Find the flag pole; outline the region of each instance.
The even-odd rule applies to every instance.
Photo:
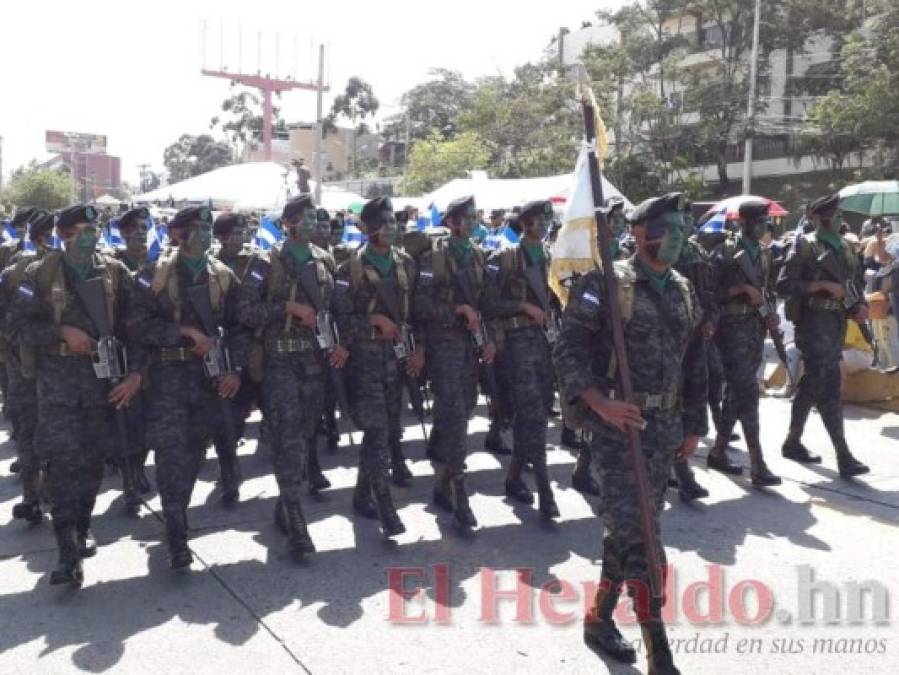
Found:
[[[582,106],[586,141],[588,145],[588,160],[597,233],[597,240],[603,272],[606,299],[612,331],[613,344],[621,393],[624,401],[633,403],[633,391],[618,292],[618,281],[614,271],[612,252],[613,235],[605,214],[601,169],[597,153],[596,109],[586,69],[583,64],[578,64],[578,84]],[[643,454],[639,430],[629,426],[626,434],[629,454],[634,474],[641,532],[647,561],[651,593],[656,598],[662,598],[661,567],[653,513],[653,502],[649,488],[646,460]]]

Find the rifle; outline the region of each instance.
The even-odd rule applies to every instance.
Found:
[[[229,350],[224,337],[224,332],[215,320],[211,305],[208,284],[193,285],[187,289],[189,300],[201,324],[203,332],[213,340],[213,347],[203,359],[204,372],[209,379],[216,379],[232,373],[233,369]],[[225,447],[221,449],[221,456],[234,467],[236,464],[238,438],[234,422],[232,406],[228,399],[217,396],[223,421]]]
[[[320,350],[326,353],[332,352],[339,344],[339,334],[336,322],[331,312],[326,308],[319,288],[316,263],[312,261],[300,267],[299,281],[304,293],[312,305],[315,312],[315,338]],[[341,418],[345,418],[352,423],[350,415],[350,407],[342,372],[328,363],[327,365],[330,378],[334,388],[337,405],[341,413]],[[350,431],[349,436],[351,446],[355,445]]]
[[[833,280],[843,286],[845,293],[842,303],[848,313],[864,300],[852,280],[844,278],[841,268],[838,264],[832,251],[827,250],[818,256],[817,260],[819,273],[823,272]],[[874,356],[873,366],[877,366],[879,361],[878,354],[878,344],[869,321],[860,321],[853,319],[858,326],[863,338],[871,346]]]
[[[757,309],[758,315],[766,325],[766,329],[774,345],[779,359],[784,367],[791,388],[795,384],[788,360],[782,332],[777,328],[768,328],[767,323],[767,316],[776,313],[776,304],[766,292],[762,285],[746,251],[741,249],[734,257],[743,275],[748,282],[762,293],[764,301]]]
[[[587,155],[600,254],[605,284],[605,301],[608,305],[615,354],[618,364],[618,376],[624,401],[633,403],[633,391],[618,290],[618,280],[615,274],[612,252],[613,233],[605,217],[602,177],[597,156],[596,119],[595,104],[585,67],[581,63],[578,67],[578,76],[586,138],[588,149]],[[663,593],[660,563],[661,559],[657,545],[653,507],[649,484],[645,457],[642,451],[640,432],[630,426],[626,434],[630,459],[633,466],[641,534],[647,560],[651,592],[657,598],[661,598]]]
[[[522,269],[526,282],[536,298],[540,307],[545,312],[546,320],[543,326],[544,333],[549,344],[553,345],[558,338],[559,332],[556,317],[550,303],[546,281],[539,267],[528,263],[525,260]]]
[[[422,391],[416,379],[409,374],[406,369],[410,357],[415,350],[415,342],[410,326],[404,320],[396,294],[395,285],[389,279],[381,279],[375,286],[376,293],[392,319],[398,325],[400,332],[400,339],[393,342],[393,350],[398,362],[403,383],[409,395],[409,401],[414,413],[418,419],[423,433],[423,437],[426,441],[428,436],[425,424],[425,417]]]
[[[477,330],[470,332],[472,340],[479,357],[480,365],[484,378],[484,394],[488,401],[488,407],[492,406],[497,396],[498,390],[493,365],[485,363],[483,359],[483,353],[488,341],[488,334],[481,314],[477,310],[477,298],[466,268],[454,273],[453,277],[467,304],[476,310],[478,323]]]
[[[76,284],[76,292],[85,310],[98,333],[98,337],[95,351],[91,355],[93,368],[97,379],[108,380],[108,391],[112,391],[128,373],[127,351],[125,345],[114,335],[107,312],[105,288],[103,279],[96,277]],[[128,494],[134,494],[133,476],[130,463],[126,413],[123,408],[115,408],[114,414],[122,464],[123,482],[124,491]]]

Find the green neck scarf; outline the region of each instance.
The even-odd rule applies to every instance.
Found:
[[[837,234],[831,231],[827,230],[818,229],[816,233],[817,239],[827,244],[836,251],[841,251],[844,245],[843,239]]]
[[[92,259],[82,263],[80,262],[76,262],[66,255],[64,255],[63,258],[67,267],[82,281],[87,279],[93,266]]]
[[[302,266],[311,260],[313,256],[311,249],[308,245],[300,244],[289,242],[286,246],[287,250],[297,263]]]
[[[179,257],[180,261],[191,274],[194,281],[206,267],[206,256],[202,255],[197,257],[186,256],[182,251]]]
[[[542,243],[540,242],[534,243],[526,241],[522,241],[522,246],[532,265],[542,265],[545,261],[545,251]]]
[[[464,265],[467,264],[471,256],[473,248],[471,240],[467,238],[465,239],[459,237],[451,236],[449,239],[449,246],[450,250],[458,262]]]
[[[369,246],[363,255],[364,259],[376,269],[381,278],[386,278],[393,269],[394,261],[389,249],[386,253],[379,253]]]
[[[741,246],[748,252],[754,262],[758,262],[762,249],[761,243],[741,235],[738,237],[739,245]]]
[[[665,289],[671,277],[671,272],[670,268],[662,272],[658,272],[652,269],[638,258],[637,259],[637,263],[646,276],[650,283],[657,293],[661,294]]]

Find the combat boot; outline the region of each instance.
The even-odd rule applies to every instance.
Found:
[[[677,477],[678,496],[682,501],[687,502],[700,498],[704,498],[709,496],[709,492],[696,481],[695,476],[688,464],[686,460],[676,460],[674,463],[674,470]]]
[[[187,528],[186,515],[182,509],[165,511],[166,534],[169,552],[170,566],[173,570],[179,570],[190,566],[194,560],[187,543]]]
[[[791,434],[785,441],[782,447],[782,456],[787,459],[800,463],[813,464],[821,463],[822,459],[820,455],[816,455],[810,452],[801,442],[798,437]]]
[[[572,487],[580,493],[597,497],[601,495],[600,486],[594,478],[591,471],[590,466],[591,461],[590,450],[586,448],[582,448],[578,454],[574,471],[572,475]]]
[[[391,443],[391,479],[394,485],[398,487],[408,487],[413,475],[406,464],[406,460],[402,452],[400,442]]]
[[[707,465],[709,469],[715,470],[728,475],[742,475],[743,467],[730,461],[726,453],[727,445],[727,438],[721,435],[718,435],[715,442],[708,455],[707,460]]]
[[[238,457],[236,453],[232,456],[220,458],[220,471],[221,501],[226,506],[232,506],[239,500],[239,490],[242,479]]]
[[[392,498],[389,486],[386,483],[373,488],[374,499],[377,510],[377,514],[380,521],[382,533],[386,537],[391,537],[404,533],[406,529],[396,511]]]
[[[545,466],[536,470],[536,479],[538,498],[538,507],[542,516],[549,519],[558,518],[560,514],[558,507],[555,501],[554,496]]]
[[[364,517],[370,519],[375,519],[379,516],[376,507],[372,499],[369,481],[366,470],[359,466],[357,474],[357,480],[353,497],[353,508],[355,512]]]
[[[870,470],[868,466],[858,461],[851,453],[844,439],[840,438],[835,443],[839,474],[843,479],[851,479],[852,477],[869,473]]]
[[[646,622],[641,622],[640,626],[647,654],[647,675],[680,675],[680,672],[674,664],[664,625],[659,619]]]
[[[619,598],[619,591],[613,588],[608,579],[604,579],[597,590],[594,607],[586,614],[584,621],[584,640],[587,644],[598,648],[613,659],[625,663],[635,663],[637,659],[636,650],[621,634],[614,622],[613,613]]]
[[[59,551],[59,557],[57,567],[50,573],[49,584],[54,585],[67,584],[79,586],[83,583],[83,568],[78,546],[76,528],[72,525],[54,523],[54,530]]]
[[[289,549],[294,557],[299,558],[316,552],[314,544],[309,534],[307,526],[299,501],[281,501],[285,517]]]
[[[467,530],[477,527],[477,521],[470,507],[465,485],[464,475],[459,475],[452,478],[450,482],[451,486],[452,502],[454,520],[458,527]]]
[[[510,498],[525,504],[533,504],[534,500],[533,495],[522,478],[522,464],[519,459],[513,458],[510,463],[509,470],[505,483],[505,494]]]
[[[499,456],[512,455],[512,450],[505,443],[501,433],[501,426],[495,422],[491,422],[488,432],[485,438],[484,447],[487,451]]]
[[[33,524],[41,522],[43,518],[43,512],[40,505],[40,494],[41,472],[39,468],[34,470],[33,475],[23,475],[23,498],[22,502],[14,505],[12,513],[15,519],[23,519]]]
[[[445,465],[438,465],[435,469],[435,483],[433,493],[433,504],[448,512],[453,512],[453,501],[450,481],[449,472]]]
[[[780,485],[782,483],[781,479],[769,470],[763,458],[761,447],[753,444],[749,446],[748,450],[750,455],[751,467],[751,481],[754,486],[761,487],[767,487]]]
[[[331,483],[323,473],[321,469],[318,456],[317,439],[313,438],[309,444],[309,460],[307,473],[309,484],[309,493],[315,495],[321,491],[331,487]]]

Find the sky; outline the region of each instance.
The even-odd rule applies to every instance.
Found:
[[[538,59],[560,27],[579,28],[582,21],[595,21],[596,9],[621,4],[613,0],[570,0],[524,3],[459,0],[446,4],[410,0],[297,2],[265,0],[222,1],[124,0],[0,2],[0,121],[4,176],[34,158],[43,161],[51,156],[44,147],[46,129],[106,134],[109,154],[122,157],[122,179],[137,184],[139,163],[161,170],[163,150],[183,133],[208,133],[210,120],[229,93],[229,81],[201,76],[200,68],[256,71],[310,81],[317,76],[317,43],[326,45],[326,78],[332,87],[323,104],[326,113],[331,99],[354,74],[371,83],[385,115],[398,110],[401,93],[427,78],[428,69],[441,67],[459,70],[468,78],[501,73],[508,76],[516,66]],[[298,90],[281,95],[282,116],[289,122],[315,120],[315,92]]]

